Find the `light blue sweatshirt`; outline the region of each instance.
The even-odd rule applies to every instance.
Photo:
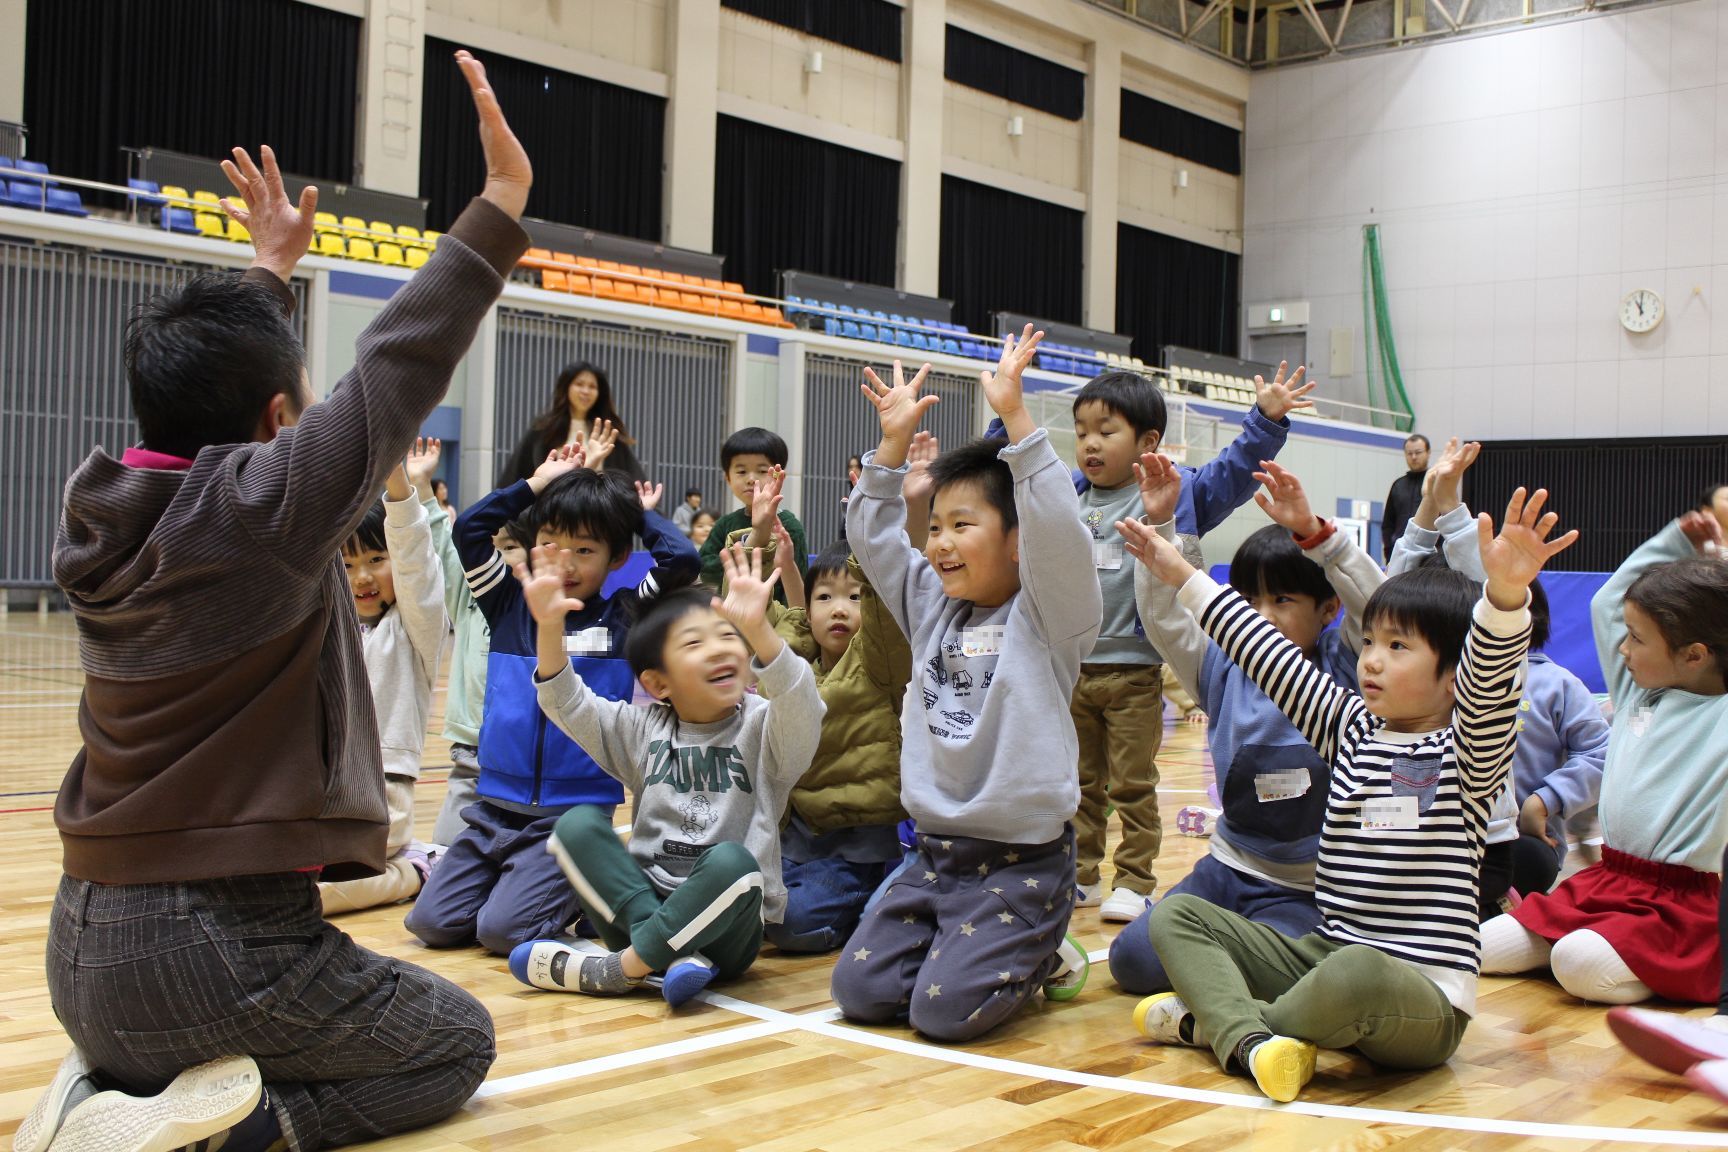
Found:
[[[1723,802],[1728,779],[1728,695],[1701,695],[1672,688],[1644,690],[1635,683],[1617,652],[1626,635],[1623,608],[1625,593],[1638,576],[1659,565],[1697,555],[1676,520],[1632,554],[1591,600],[1597,648],[1615,710],[1600,798],[1600,818],[1606,846],[1648,861],[1681,865],[1703,872],[1720,873],[1724,846],[1728,841],[1728,805]]]

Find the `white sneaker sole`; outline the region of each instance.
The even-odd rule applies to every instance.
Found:
[[[46,1152],[60,1128],[68,1096],[79,1081],[93,1070],[80,1049],[74,1047],[61,1063],[51,1084],[25,1117],[14,1135],[13,1152]]]
[[[137,1097],[114,1091],[100,1093],[72,1110],[52,1142],[52,1152],[171,1152],[193,1142],[221,1133],[245,1118],[259,1102],[263,1089],[262,1076],[251,1057],[231,1057],[187,1069],[157,1096]]]

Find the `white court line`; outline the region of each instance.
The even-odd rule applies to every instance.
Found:
[[[737,1027],[682,1040],[548,1068],[485,1082],[474,1094],[474,1099],[483,1099],[526,1090],[615,1070],[704,1051],[795,1030],[795,1016],[784,1020],[767,1021]]]

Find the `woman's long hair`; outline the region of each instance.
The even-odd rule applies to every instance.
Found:
[[[596,398],[583,423],[590,425],[597,419],[609,420],[618,433],[620,442],[627,446],[636,443],[629,435],[614,405],[608,377],[604,370],[592,362],[578,361],[565,365],[557,376],[549,406],[535,421],[533,430],[538,438],[540,457],[563,445],[568,431],[570,416],[568,393],[569,385],[583,372],[592,373],[596,381]]]

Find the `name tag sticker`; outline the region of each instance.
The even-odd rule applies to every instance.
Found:
[[[1258,803],[1266,803],[1301,797],[1309,791],[1311,779],[1308,771],[1292,770],[1260,773],[1255,776],[1254,780]]]
[[[999,624],[968,628],[963,631],[962,642],[962,655],[969,658],[998,655],[1001,650],[1001,643],[1005,628]]]
[[[1362,806],[1362,826],[1364,830],[1408,830],[1417,828],[1419,824],[1419,797],[1412,795],[1377,797],[1365,800]]]
[[[1112,539],[1095,539],[1092,543],[1092,547],[1095,570],[1120,570],[1124,564],[1125,554],[1124,540],[1119,537]]]
[[[605,626],[597,626],[565,634],[565,647],[568,654],[606,654],[611,652],[611,634]]]

